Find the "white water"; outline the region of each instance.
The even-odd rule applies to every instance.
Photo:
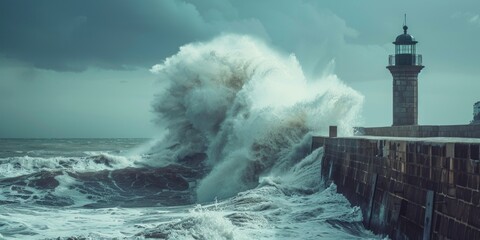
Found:
[[[67,207],[30,205],[22,202],[0,209],[0,238],[15,239],[19,238],[36,239],[78,236],[90,239],[141,239],[152,237],[167,239],[380,239],[361,226],[362,215],[358,207],[352,207],[342,195],[336,193],[335,185],[323,186],[320,174],[322,148],[310,153],[311,135],[326,133],[329,125],[338,125],[340,135],[352,134],[352,126],[356,125],[363,100],[361,95],[345,85],[331,72],[317,78],[307,78],[295,57],[276,52],[257,40],[247,36],[226,35],[208,42],[188,44],[182,47],[178,53],[152,68],[166,88],[160,89],[153,106],[158,115],[157,124],[166,131],[147,151],[142,147],[127,152],[127,157],[108,155],[108,164],[77,161],[67,167],[74,172],[83,172],[149,165],[153,167],[165,166],[196,153],[207,153],[205,163],[209,172],[199,183],[196,189],[197,205],[166,207],[105,208],[91,209],[81,206],[93,201],[70,187],[76,181],[66,174],[55,176],[59,184],[52,193],[67,197],[75,203]],[[5,170],[10,163],[20,162],[24,172],[14,175],[9,169],[2,171],[3,177],[17,176],[43,170],[63,171],[62,157],[30,159],[21,157],[5,159]],[[41,162],[47,166],[38,167]]]
[[[341,136],[351,134],[356,123],[363,101],[363,96],[345,85],[332,73],[326,73],[321,78],[307,79],[294,55],[286,56],[272,50],[262,43],[248,36],[226,35],[208,42],[189,44],[181,47],[179,53],[166,59],[164,63],[153,66],[151,70],[159,75],[159,80],[168,86],[157,97],[153,105],[159,116],[157,120],[158,124],[169,132],[153,151],[157,156],[149,164],[156,165],[197,152],[206,152],[208,156],[208,163],[212,168],[210,174],[201,181],[197,193],[199,202],[210,201],[216,197],[225,198],[258,185],[258,177],[280,166],[287,168],[305,156],[305,151],[299,153],[295,152],[301,143],[309,140],[311,134],[325,133],[329,125],[338,125]]]
[[[89,152],[91,151],[83,153],[90,157],[66,157],[62,156],[48,157],[32,157],[28,156],[16,157],[0,158],[0,178],[5,177],[13,177],[25,175],[41,171],[70,170],[77,172],[87,172],[98,171],[108,169],[117,169],[134,166],[135,162],[141,159],[141,155],[134,155],[126,156],[116,155],[106,152]],[[93,161],[94,158],[103,160],[100,162]]]
[[[319,176],[321,163],[322,149],[318,149],[284,173],[282,177],[270,176],[263,178],[262,183],[256,188],[241,192],[230,198],[209,204],[173,207],[88,209],[75,207],[63,208],[56,208],[37,206],[11,205],[7,208],[2,209],[0,216],[0,233],[4,234],[0,239],[38,239],[76,236],[91,239],[144,239],[150,237],[161,237],[165,239],[325,239],[382,239],[361,227],[362,216],[359,207],[352,207],[342,195],[336,193],[335,184],[324,188]],[[306,188],[317,189],[313,194],[304,194],[296,193],[297,188]]]

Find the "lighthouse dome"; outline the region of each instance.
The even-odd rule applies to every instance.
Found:
[[[417,43],[412,35],[408,34],[407,31],[408,27],[406,26],[404,26],[403,29],[404,29],[404,33],[400,35],[398,35],[394,43],[396,45],[412,45]]]

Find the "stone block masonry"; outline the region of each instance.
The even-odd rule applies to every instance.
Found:
[[[410,125],[416,125],[418,117],[418,75],[421,70],[424,66],[410,65],[406,66],[389,66],[387,67],[390,71],[393,77],[393,126]]]
[[[413,138],[378,137],[359,137],[341,138],[313,137],[312,148],[324,146],[324,155],[322,161],[322,176],[328,181],[333,181],[337,186],[338,191],[346,196],[352,204],[360,206],[363,213],[365,226],[377,233],[387,234],[393,239],[423,239],[424,234],[432,239],[480,239],[480,139],[453,139],[433,138],[429,139]],[[432,216],[428,216],[427,205],[430,200]]]

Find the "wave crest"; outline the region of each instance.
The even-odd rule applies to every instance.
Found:
[[[196,153],[207,153],[207,164],[212,170],[200,183],[197,190],[197,197],[200,202],[212,200],[216,197],[223,198],[231,196],[238,192],[258,185],[259,177],[268,173],[276,166],[287,166],[281,162],[297,162],[309,154],[308,142],[304,139],[312,134],[325,133],[329,125],[337,125],[341,135],[351,134],[363,102],[363,96],[345,85],[333,74],[327,74],[319,78],[309,79],[305,76],[299,63],[294,55],[286,56],[274,51],[261,42],[249,36],[231,35],[224,35],[209,42],[188,44],[182,47],[177,54],[166,59],[164,63],[153,66],[151,70],[159,75],[159,80],[167,86],[157,96],[153,104],[154,109],[158,114],[157,123],[169,132],[152,150],[154,156],[149,164],[153,165],[179,160]],[[294,149],[303,149],[295,156],[290,156]]]

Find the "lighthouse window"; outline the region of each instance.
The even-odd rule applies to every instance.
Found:
[[[415,46],[413,45],[397,45],[396,48],[396,54],[414,54],[415,52]]]

